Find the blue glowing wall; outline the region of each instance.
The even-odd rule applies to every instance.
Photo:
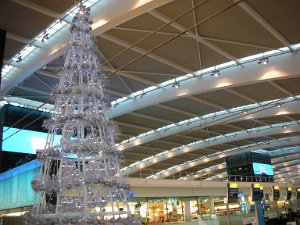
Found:
[[[32,205],[34,201],[34,192],[31,187],[31,180],[36,176],[40,169],[40,164],[36,159],[30,162],[22,165],[6,172],[0,174],[0,210],[2,210],[21,207],[28,206]]]
[[[4,127],[3,131],[3,139],[2,150],[4,151],[15,152],[32,154],[36,154],[37,149],[38,150],[42,150],[44,149],[47,137],[48,134],[46,133],[29,130],[21,130],[16,128],[12,128]],[[54,141],[54,145],[58,145],[60,141],[61,137],[61,135],[57,135]]]

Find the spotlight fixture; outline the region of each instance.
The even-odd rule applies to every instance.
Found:
[[[49,34],[47,33],[45,33],[41,41],[43,42],[47,42],[49,38]]]
[[[140,98],[143,98],[144,94],[145,96],[146,94],[144,91],[140,96]]]
[[[218,70],[214,70],[211,75],[211,76],[218,77],[220,75],[220,71]]]
[[[180,86],[180,83],[176,81],[176,82],[173,83],[172,87],[177,88],[181,87]]]
[[[18,63],[22,61],[22,57],[23,56],[19,55],[16,61]]]
[[[258,64],[264,64],[264,65],[268,63],[269,62],[269,58],[267,57],[265,58],[263,58],[259,59]]]

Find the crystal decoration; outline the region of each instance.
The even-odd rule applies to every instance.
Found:
[[[73,20],[73,24],[71,28],[71,37],[64,65],[57,88],[53,92],[55,103],[54,112],[50,120],[46,121],[45,125],[49,132],[45,148],[38,157],[43,165],[39,176],[32,180],[32,187],[36,193],[35,203],[32,212],[27,217],[27,224],[97,224],[126,225],[139,223],[139,221],[131,215],[127,199],[130,189],[119,174],[122,159],[119,153],[115,148],[116,129],[114,123],[108,119],[108,104],[103,92],[105,79],[100,67],[100,59],[95,39],[91,33],[90,9],[80,3],[79,10]],[[54,144],[55,136],[59,133],[63,134],[59,145]]]

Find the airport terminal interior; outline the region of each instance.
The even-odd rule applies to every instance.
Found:
[[[196,225],[300,225],[300,30],[300,0],[0,0],[0,122],[0,225],[30,224],[35,225],[80,225],[97,224],[108,225],[171,224]]]

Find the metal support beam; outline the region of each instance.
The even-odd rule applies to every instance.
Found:
[[[148,53],[147,56],[157,61],[165,64],[169,66],[185,73],[192,73],[193,71],[180,65],[173,62],[167,59],[157,55],[153,53]],[[128,43],[115,37],[105,33],[106,34],[101,34],[101,37],[115,43],[124,47],[127,48],[131,47],[132,46]],[[147,50],[145,50],[139,47],[136,46],[131,48],[131,50],[132,50],[143,55],[147,53]]]
[[[48,91],[43,90],[31,87],[25,86],[26,85],[21,85],[19,86],[18,87],[18,88],[29,91],[37,93],[44,95],[45,95],[49,96],[50,94],[50,92]]]
[[[142,29],[138,28],[140,29],[135,28],[121,27],[120,26],[112,28],[115,30],[127,31],[134,32],[146,33],[150,34],[148,33],[152,33],[155,31],[151,30]],[[174,36],[179,34],[178,33],[174,33],[162,31],[157,31],[154,33],[162,35]],[[188,35],[184,34],[182,35],[181,36],[189,37]]]
[[[59,78],[58,74],[51,72],[50,72],[43,70],[39,70],[35,73],[39,74],[52,78],[59,79]]]
[[[224,90],[226,90],[226,91],[239,97],[250,102],[251,103],[255,103],[258,101],[245,95],[240,93],[239,92],[229,88],[228,88]]]
[[[31,44],[32,42],[32,40],[26,38],[12,33],[8,32],[6,33],[6,37],[12,40],[25,44]],[[40,48],[43,46],[41,45],[37,45],[37,43],[33,43],[32,45]]]
[[[62,17],[60,14],[46,8],[34,3],[27,0],[10,0],[16,3],[26,7],[40,13],[56,19],[58,19]]]
[[[50,90],[50,92],[53,88],[49,83],[35,74],[34,77],[38,80],[43,84],[49,88]]]
[[[293,94],[275,82],[273,81],[268,81],[268,83],[269,83],[281,91],[289,96],[293,96]]]
[[[244,1],[243,1],[238,4],[238,5],[255,20],[260,24],[271,34],[280,42],[285,46],[290,48],[290,50],[291,50],[289,41],[281,34],[267,21],[248,4]],[[234,0],[234,2],[238,2],[240,0]]]
[[[192,32],[191,31],[187,31],[186,34],[197,41],[203,44],[214,51],[228,59],[233,60],[231,61],[236,61],[236,58],[229,53],[222,49],[205,39],[200,36],[196,35]],[[153,10],[149,12],[151,15],[162,21],[166,23],[169,23],[173,20],[168,17],[162,14],[155,10]],[[187,28],[176,22],[174,22],[170,24],[170,25],[181,32],[186,31]]]

